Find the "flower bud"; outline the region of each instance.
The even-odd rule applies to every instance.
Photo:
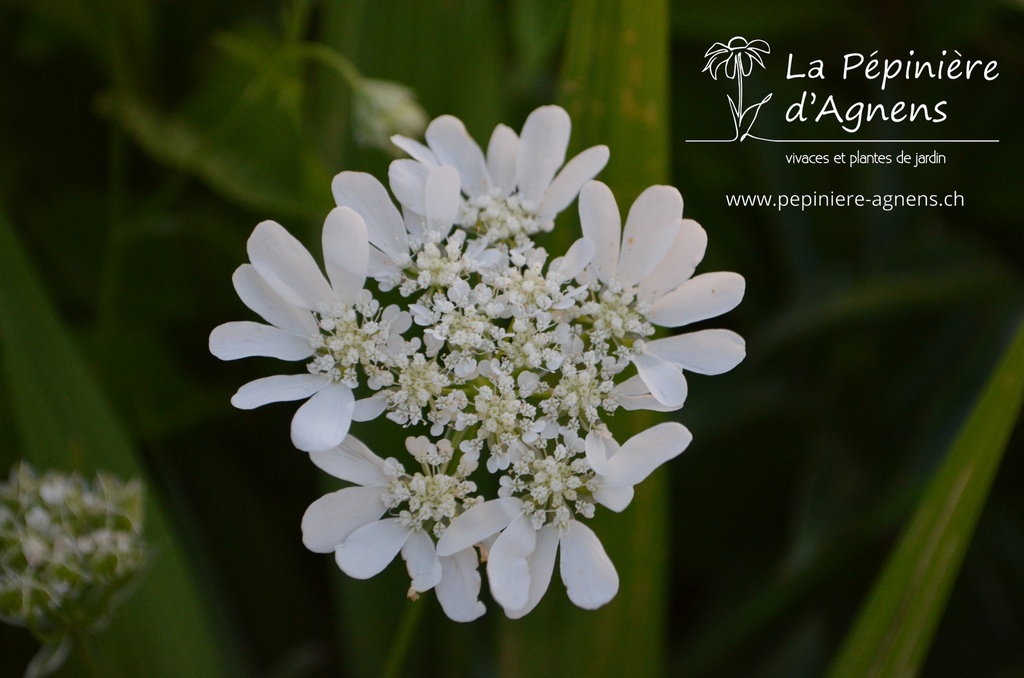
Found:
[[[426,111],[417,101],[411,89],[395,82],[371,79],[360,79],[354,91],[353,112],[355,136],[358,143],[367,146],[373,146],[393,153],[397,151],[389,139],[395,134],[406,136],[420,136],[428,123]]]
[[[69,475],[50,470],[40,476],[25,462],[12,469],[8,482],[0,484],[0,606],[0,620],[30,629],[43,643],[47,667],[43,673],[55,670],[67,653],[70,636],[102,627],[147,559],[147,549],[142,539],[142,485],[137,479],[126,483],[101,472],[92,484],[76,474]]]

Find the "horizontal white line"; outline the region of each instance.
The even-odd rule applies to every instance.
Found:
[[[786,139],[780,140],[756,138],[755,141],[766,141],[772,143],[1000,143],[999,139]],[[685,139],[686,143],[735,143],[737,140],[717,140],[695,139]]]

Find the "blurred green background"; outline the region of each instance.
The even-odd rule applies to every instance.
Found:
[[[506,676],[572,672],[570,667],[638,666],[641,674],[704,676],[818,676],[830,668],[903,530],[1009,344],[1024,310],[1024,132],[1024,3],[986,0],[815,3],[740,0],[661,3],[551,0],[293,3],[114,0],[6,0],[0,7],[0,316],[4,364],[0,392],[0,470],[23,458],[83,470],[104,466],[149,477],[159,561],[124,622],[114,624],[102,652],[119,675],[224,675],[271,676],[377,676],[402,620],[407,576],[397,562],[373,582],[354,582],[300,544],[299,521],[306,506],[330,487],[287,438],[293,404],[236,412],[228,400],[239,384],[279,369],[271,360],[220,363],[207,352],[208,331],[224,321],[250,318],[229,284],[254,224],[274,218],[313,246],[331,202],[330,178],[341,170],[364,170],[385,178],[389,155],[353,143],[349,89],[333,70],[296,57],[296,44],[315,41],[348,56],[367,77],[393,79],[412,87],[431,116],[454,113],[482,145],[499,121],[518,129],[535,106],[560,100],[574,117],[573,148],[608,142],[612,159],[604,174],[624,207],[650,183],[673,183],[710,236],[702,271],[733,270],[747,277],[747,297],[737,310],[713,322],[745,336],[749,358],[731,373],[712,379],[692,376],[689,403],[675,416],[692,430],[695,442],[661,476],[652,501],[600,522],[598,531],[626,578],[641,582],[648,559],[655,584],[642,606],[631,606],[627,587],[602,615],[571,608],[557,580],[531,619],[509,624],[492,601],[485,619],[463,627],[446,620],[429,594],[401,675]],[[807,84],[784,79],[786,54],[838,64],[846,52],[935,54],[944,49],[1000,63],[997,81],[911,81],[886,88],[832,74],[820,87],[847,101],[950,101],[943,125],[873,125],[875,138],[999,138],[1000,144],[938,146],[949,162],[938,167],[800,167],[785,163],[785,143],[692,144],[684,140],[730,134],[726,97],[735,85],[702,72],[707,47],[736,35],[767,40],[773,52],[747,83],[751,99],[775,92],[754,128],[764,137],[793,138],[781,114]],[[979,519],[951,537],[969,548],[924,660],[923,676],[1024,675],[1024,439],[1016,426]],[[963,194],[964,207],[774,210],[725,206],[725,194],[834,192]],[[26,631],[0,625],[0,675],[19,675],[37,646]],[[618,88],[632,77],[657,116],[648,130],[615,115]],[[383,454],[399,437],[377,423],[356,433]],[[657,524],[653,545],[629,546],[636,524]],[[798,151],[835,153],[836,147],[805,144]],[[836,137],[821,125],[807,136]]]

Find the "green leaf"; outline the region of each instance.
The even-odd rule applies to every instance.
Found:
[[[224,675],[227,664],[220,648],[226,647],[206,609],[186,562],[180,543],[171,528],[154,488],[118,418],[81,358],[68,329],[64,327],[50,303],[24,249],[2,211],[0,215],[0,317],[0,342],[3,352],[4,384],[12,404],[23,456],[39,469],[56,468],[90,475],[101,468],[124,478],[141,477],[147,485],[146,535],[155,556],[138,589],[116,612],[110,627],[100,633],[93,646],[104,676],[137,676],[200,677]]]
[[[578,610],[567,599],[557,571],[543,602],[523,620],[505,623],[501,638],[503,675],[654,676],[664,674],[666,617],[668,542],[666,474],[662,469],[639,486],[633,503],[621,516],[599,511],[592,525],[621,577],[619,593],[607,606],[595,611]],[[606,143],[612,158],[600,178],[613,189],[623,213],[645,187],[668,180],[668,10],[666,2],[641,0],[598,1],[577,0],[572,8],[560,98],[573,120],[573,150]],[[623,441],[654,423],[653,416],[632,412],[617,418],[616,439]],[[568,209],[554,234],[568,244],[579,232],[568,226],[575,208]]]
[[[668,9],[665,1],[617,0],[611,3],[601,3],[594,0],[576,0],[571,17],[565,63],[561,81],[561,99],[573,121],[573,149],[580,150],[594,144],[606,144],[611,150],[611,159],[599,177],[612,188],[624,214],[636,196],[651,184],[667,181],[669,177],[668,66]]]
[[[1024,322],[981,395],[945,459],[927,487],[911,521],[883,571],[829,674],[836,678],[848,676],[907,676],[919,673],[963,559],[1024,398]]]
[[[564,36],[572,3],[567,0],[520,0],[510,6],[510,21],[512,29],[513,48],[517,63],[518,77],[522,85],[532,85],[544,78],[545,74],[561,46]]]

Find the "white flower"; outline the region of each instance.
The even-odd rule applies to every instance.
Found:
[[[209,344],[212,354],[226,361],[253,356],[267,356],[291,361],[311,359],[306,374],[269,376],[243,385],[231,400],[239,409],[251,409],[272,402],[310,399],[297,410],[291,425],[292,444],[304,451],[326,450],[339,444],[347,433],[352,420],[363,421],[374,418],[384,410],[381,398],[368,398],[356,403],[353,392],[360,368],[377,381],[387,381],[390,362],[407,349],[400,336],[412,323],[408,314],[392,307],[382,310],[364,289],[368,255],[366,228],[360,216],[348,208],[337,208],[328,215],[323,228],[323,247],[329,283],[305,247],[279,224],[269,221],[259,224],[247,242],[251,264],[239,267],[232,278],[241,300],[270,325],[246,321],[225,323],[212,331]]]
[[[652,341],[656,326],[678,327],[726,312],[743,298],[744,278],[730,272],[692,276],[706,246],[706,235],[696,222],[682,219],[682,198],[673,187],[652,186],[634,202],[623,225],[609,188],[590,180],[607,162],[608,148],[595,146],[564,164],[571,126],[565,110],[549,105],[530,114],[520,135],[499,124],[484,155],[457,118],[442,116],[427,127],[425,145],[400,136],[393,141],[413,157],[391,163],[390,190],[369,174],[342,171],[331,184],[337,204],[323,230],[326,278],[308,252],[279,225],[265,221],[248,241],[251,264],[240,267],[233,278],[241,299],[269,323],[227,323],[211,333],[210,350],[224,360],[259,355],[306,362],[308,374],[268,377],[241,387],[232,402],[242,408],[309,397],[292,420],[292,439],[322,470],[356,485],[327,495],[310,505],[303,520],[303,543],[316,552],[333,552],[341,570],[356,578],[374,577],[401,553],[412,581],[410,595],[434,588],[447,615],[462,622],[480,616],[478,560],[486,560],[492,594],[510,617],[523,617],[537,604],[549,585],[557,553],[570,600],[587,609],[604,605],[616,594],[619,577],[596,535],[586,525],[599,504],[619,512],[631,502],[635,485],[687,446],[691,436],[679,423],[658,425],[618,446],[605,421],[619,409],[677,410],[687,397],[684,370],[713,374],[733,368],[744,356],[744,342],[735,333],[714,329]],[[414,434],[406,438],[404,465],[394,458],[382,460],[347,433],[351,423],[382,415]],[[578,196],[583,233],[561,256],[550,254],[532,239]],[[382,291],[397,290],[398,304],[384,308],[363,285],[369,276]],[[496,475],[497,498],[478,496],[475,477]],[[355,390],[373,392],[357,402]]]
[[[337,174],[332,182],[332,191],[337,205],[353,209],[365,222],[369,242],[367,275],[377,280],[385,291],[402,285],[403,294],[407,296],[415,289],[424,289],[435,285],[450,286],[464,275],[495,264],[499,259],[498,252],[487,249],[484,241],[466,242],[465,234],[449,239],[449,234],[458,217],[460,201],[459,175],[452,166],[422,167],[421,180],[412,191],[393,188],[403,207],[403,212],[399,212],[384,186],[373,176],[365,173],[348,171]]]
[[[688,391],[682,369],[704,374],[720,374],[733,368],[745,357],[745,344],[740,336],[728,330],[706,330],[645,342],[643,337],[654,331],[643,323],[673,328],[721,315],[740,303],[746,286],[743,277],[733,272],[714,272],[691,277],[705,250],[708,236],[696,221],[682,218],[683,199],[673,186],[653,186],[644,191],[631,206],[623,231],[617,204],[610,190],[602,182],[590,181],[581,189],[579,205],[583,234],[597,246],[589,269],[609,298],[599,298],[589,311],[599,319],[610,340],[616,341],[631,333],[635,335],[630,356],[639,376],[621,383],[615,391],[623,408],[671,410],[682,407]]]
[[[461,551],[500,533],[491,546],[487,562],[487,574],[493,596],[510,618],[520,618],[531,611],[546,592],[553,571],[556,551],[560,552],[560,574],[570,600],[580,608],[595,609],[609,602],[617,592],[619,581],[614,567],[593,531],[574,517],[564,504],[559,511],[549,511],[540,525],[535,507],[538,488],[535,482],[532,487],[523,487],[522,496],[507,496],[472,507],[456,518],[438,541],[437,553],[442,556]],[[688,445],[692,437],[687,429],[679,423],[664,423],[636,435],[619,448],[613,440],[587,437],[587,459],[593,467],[592,481],[579,487],[580,494],[592,488],[591,500],[615,511],[622,511],[632,500],[633,488],[663,463],[679,455]],[[553,478],[549,475],[544,478],[550,491]],[[572,477],[571,473],[562,473],[561,479]]]
[[[310,550],[320,553],[334,552],[339,567],[350,576],[361,579],[373,577],[380,572],[400,553],[405,561],[413,592],[435,589],[442,608],[451,619],[462,622],[471,621],[485,613],[485,607],[478,599],[481,581],[477,568],[477,557],[472,545],[439,556],[430,533],[439,532],[463,505],[472,502],[466,494],[475,490],[475,486],[464,479],[472,466],[460,466],[452,476],[437,472],[408,474],[395,459],[382,460],[355,438],[348,436],[341,445],[329,450],[311,453],[310,458],[321,469],[335,477],[356,484],[321,497],[309,506],[302,519],[303,542]],[[429,471],[450,461],[452,450],[446,440],[434,445],[424,438],[408,438],[407,448]],[[382,519],[386,512],[393,516]]]
[[[454,169],[437,167],[430,184],[431,204],[427,205],[424,198],[418,214],[407,224],[385,188],[374,176],[365,173],[348,171],[337,174],[332,181],[332,190],[336,203],[341,207],[349,207],[361,216],[365,223],[370,245],[368,275],[379,280],[394,277],[410,263],[410,230],[422,240],[425,226],[439,234],[438,241],[449,232],[457,214],[459,197],[458,176]],[[429,210],[429,220],[424,224]],[[421,187],[420,196],[425,195]]]
[[[498,125],[491,136],[486,157],[460,120],[450,115],[441,116],[430,123],[425,133],[426,145],[402,136],[393,136],[393,142],[414,159],[395,161],[389,173],[393,190],[400,200],[414,202],[416,196],[423,193],[428,169],[449,164],[457,170],[466,199],[460,224],[466,227],[480,226],[490,241],[512,238],[519,233],[531,234],[552,229],[554,217],[576,199],[582,185],[597,174],[607,163],[609,153],[606,146],[594,146],[582,152],[564,165],[571,129],[569,115],[559,106],[545,106],[532,111],[524,124],[521,136],[505,125]]]

